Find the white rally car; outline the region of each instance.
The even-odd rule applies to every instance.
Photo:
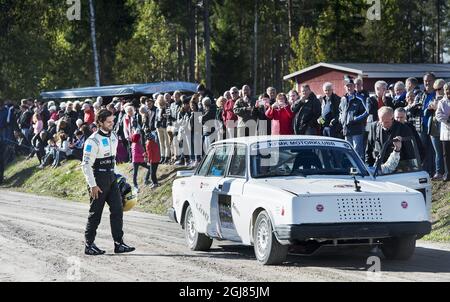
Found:
[[[289,250],[301,253],[310,253],[325,245],[341,245],[356,244],[379,245],[387,259],[409,259],[414,252],[416,240],[431,231],[430,213],[431,195],[431,186],[428,174],[420,170],[418,161],[410,158],[406,164],[401,162],[395,174],[376,176],[379,172],[369,170],[347,141],[332,138],[301,136],[260,136],[225,140],[213,144],[195,171],[182,171],[173,184],[173,207],[169,211],[169,217],[183,226],[189,249],[203,251],[210,249],[213,239],[234,241],[247,245],[253,245],[257,260],[264,264],[276,264],[284,261]]]

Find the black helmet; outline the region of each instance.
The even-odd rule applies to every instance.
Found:
[[[137,203],[137,195],[132,189],[131,185],[127,183],[126,178],[120,174],[116,174],[116,180],[118,184],[119,190],[120,193],[122,198],[123,208],[124,211],[128,211],[134,207]]]

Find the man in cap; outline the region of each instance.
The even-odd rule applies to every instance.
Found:
[[[211,98],[210,99],[211,101],[214,106],[215,106],[215,100],[213,94],[210,90],[206,88],[204,84],[199,84],[197,87],[197,93],[201,94],[200,95],[200,100],[201,100],[205,97]]]
[[[344,81],[346,93],[341,99],[341,103],[339,109],[340,113],[339,118],[341,124],[343,128],[343,133],[346,140],[350,143],[361,158],[364,158],[365,151],[364,136],[366,121],[369,114],[365,106],[365,101],[361,97],[357,95],[353,78],[349,76],[345,76]]]

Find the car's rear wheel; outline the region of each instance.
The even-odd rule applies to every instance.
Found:
[[[412,235],[408,236],[391,238],[384,240],[382,246],[381,244],[381,249],[385,257],[390,260],[407,260],[411,258],[414,253],[415,248],[416,244],[416,235]]]
[[[255,223],[253,236],[254,244],[254,249],[257,260],[262,264],[267,265],[280,264],[285,261],[287,254],[288,250],[288,246],[280,244],[273,233],[273,229],[271,221],[269,216],[265,210],[259,213]]]
[[[191,207],[187,206],[184,222],[185,237],[189,248],[194,251],[204,251],[209,250],[212,244],[213,240],[204,234],[200,233],[196,230],[194,218]]]

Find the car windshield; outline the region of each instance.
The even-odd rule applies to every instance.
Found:
[[[258,178],[296,176],[301,176],[306,177],[314,175],[350,176],[352,170],[360,176],[369,176],[367,169],[350,146],[343,142],[335,143],[334,146],[325,146],[320,142],[312,141],[314,145],[305,146],[300,143],[287,146],[280,145],[272,146],[259,145],[252,148],[251,161],[252,178]]]

